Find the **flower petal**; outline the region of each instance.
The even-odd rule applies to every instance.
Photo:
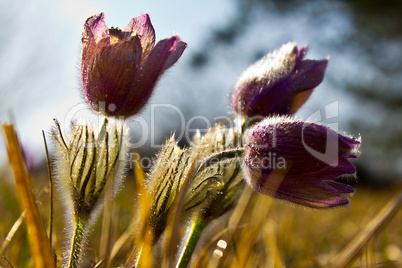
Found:
[[[296,67],[295,71],[290,78],[289,85],[289,91],[296,93],[312,89],[319,85],[323,80],[328,62],[328,59],[321,60],[304,60],[299,63]]]
[[[275,192],[275,197],[287,200],[292,202],[298,204],[314,208],[327,208],[350,204],[349,203],[349,200],[340,192],[335,188],[327,183],[323,182],[316,178],[307,176],[303,177],[299,176],[289,176],[281,183],[276,193]]]
[[[307,46],[304,46],[300,49],[298,49],[297,58],[297,64],[301,62],[302,61],[304,57],[307,52]]]
[[[283,45],[280,49],[268,54],[260,60],[254,63],[242,73],[235,86],[232,95],[232,107],[235,112],[243,113],[249,116],[260,115],[268,115],[277,103],[286,98],[287,93],[286,90],[281,90],[282,88],[281,84],[291,73],[295,69],[298,57],[298,51],[296,43],[290,42],[290,43]]]
[[[168,58],[163,68],[162,72],[163,72],[170,67],[180,58],[184,51],[187,46],[188,45],[184,42],[180,41],[178,42],[177,42],[174,48]]]
[[[249,152],[245,157],[246,163],[251,167],[256,166],[251,162],[256,158],[260,160],[264,158],[277,158],[281,157],[285,159],[287,167],[283,172],[291,174],[302,174],[306,173],[317,172],[330,166],[334,166],[336,170],[344,171],[346,173],[354,173],[353,165],[348,164],[349,168],[344,170],[337,168],[338,163],[345,165],[349,162],[343,159],[349,157],[351,148],[358,141],[351,138],[346,137],[323,125],[295,120],[283,117],[265,119],[249,130],[251,134],[247,136],[246,147]]]
[[[349,204],[349,200],[343,195],[343,192],[350,193],[351,188],[340,186],[340,183],[336,184],[335,182],[328,183],[327,181],[324,182],[314,177],[309,176],[291,175],[285,176],[278,174],[267,174],[261,173],[260,176],[259,181],[264,182],[259,186],[259,190],[256,188],[260,193],[269,195],[273,197],[289,201],[301,205],[314,208],[329,208]]]
[[[140,64],[142,53],[140,41],[137,36],[133,36],[129,39],[104,48],[98,53],[90,67],[91,71],[86,84],[85,92],[88,100],[94,110],[99,111],[106,108],[109,115],[113,115],[118,114],[123,102],[124,102],[131,88],[132,81],[136,74]],[[103,102],[105,107],[99,106]],[[111,104],[115,106],[110,107]]]
[[[313,171],[315,172],[305,173],[321,179],[332,179],[340,176],[346,174],[354,174],[356,171],[353,165],[344,157],[340,157],[337,162],[338,163],[333,163],[333,165],[328,165],[325,167],[319,170]]]
[[[144,14],[130,20],[130,21],[125,27],[122,32],[130,32],[131,34],[138,35],[141,41],[141,45],[143,49],[144,58],[150,53],[155,43],[155,32],[151,22],[148,14]]]
[[[176,43],[179,41],[179,37],[175,36],[168,39],[164,39],[158,42],[149,55],[145,59],[141,64],[137,74],[129,92],[125,100],[126,103],[137,103],[141,104],[138,109],[135,109],[129,105],[122,105],[124,109],[120,112],[124,114],[129,112],[133,114],[137,113],[142,106],[147,102],[160,75],[167,60],[175,47]]]
[[[108,29],[104,21],[104,13],[102,12],[100,13],[95,15],[87,19],[84,25],[84,30],[86,33],[86,37],[90,38],[94,38],[96,43],[98,43],[101,39],[109,37],[108,36]]]
[[[325,180],[327,181],[323,181],[328,184],[334,188],[340,193],[347,194],[354,193],[355,191],[355,190],[352,186],[342,183],[332,180]]]
[[[87,79],[88,66],[91,62],[95,55],[99,53],[102,48],[108,45],[110,40],[109,33],[108,29],[104,21],[104,13],[100,13],[93,16],[89,17],[86,21],[84,25],[82,36],[82,53],[81,58],[82,66],[81,64],[82,76],[83,80]]]

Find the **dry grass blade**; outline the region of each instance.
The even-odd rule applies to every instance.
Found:
[[[134,239],[134,245],[141,245],[141,249],[135,246],[129,255],[127,260],[127,264],[132,264],[138,256],[137,263],[144,267],[151,267],[152,263],[153,249],[153,242],[152,232],[148,221],[150,214],[152,201],[150,196],[146,189],[146,182],[145,173],[141,165],[141,158],[138,150],[134,149],[134,155],[139,156],[133,159],[134,170],[139,200],[139,214],[137,219],[135,219],[135,223],[129,227],[127,231],[121,236],[113,249],[112,256],[114,256],[121,245],[125,242],[124,240],[129,237],[131,232],[136,232]]]
[[[23,221],[24,217],[24,213],[21,213],[20,217],[17,219],[8,233],[0,249],[0,256],[2,256],[7,248],[7,247],[10,242],[21,225]]]
[[[262,195],[258,195],[257,199],[251,212],[250,218],[253,219],[248,228],[245,228],[240,231],[236,242],[238,245],[242,245],[242,250],[239,250],[235,259],[234,260],[238,267],[248,267],[247,262],[253,259],[252,257],[255,251],[255,245],[258,241],[262,239],[261,231],[266,223],[268,216],[269,211],[272,203],[272,199]],[[277,265],[272,267],[278,267]]]
[[[110,263],[110,256],[112,244],[111,243],[111,230],[113,215],[112,217],[113,211],[113,194],[114,188],[113,190],[114,182],[114,172],[112,172],[107,182],[105,187],[104,200],[104,207],[102,223],[102,231],[101,235],[99,253],[100,251],[100,258],[104,264],[105,267],[109,267]]]
[[[50,244],[43,225],[41,217],[32,192],[32,182],[26,168],[23,155],[18,137],[13,125],[11,124],[3,124],[3,129],[5,136],[8,152],[9,159],[15,179],[19,203],[23,211],[25,210],[25,216],[28,234],[28,238],[35,267],[54,267],[55,265],[52,255]]]
[[[53,180],[51,167],[49,154],[45,135],[44,131],[42,129],[42,133],[45,149],[46,157],[48,173],[49,181],[49,229],[48,234],[50,246],[52,247],[53,233],[53,184]]]
[[[349,243],[338,255],[331,264],[331,267],[348,267],[353,263],[356,258],[358,258],[363,249],[374,236],[376,234],[383,229],[386,225],[392,218],[400,208],[402,203],[402,188],[398,192],[383,208]]]
[[[252,196],[253,192],[253,190],[249,187],[245,187],[239,201],[232,214],[229,220],[228,226],[229,226],[226,242],[229,245],[232,243],[234,234],[238,228],[241,220],[244,214],[248,204]],[[209,266],[214,267],[221,267],[223,264],[228,254],[222,254],[224,255],[220,258],[216,259],[216,258],[212,260],[214,264]],[[229,247],[225,249],[229,251]]]

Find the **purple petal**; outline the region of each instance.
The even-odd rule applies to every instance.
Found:
[[[297,57],[299,52],[295,43],[289,43],[284,45],[278,50],[268,54],[260,60],[255,63],[243,72],[235,86],[232,96],[232,107],[235,112],[240,112],[249,116],[258,115],[268,115],[271,111],[275,109],[276,105],[287,97],[288,93],[283,88],[282,84],[291,74],[296,67],[297,61]]]
[[[279,99],[275,108],[274,109],[275,113],[280,114],[293,114],[307,101],[311,94],[313,89],[319,85],[323,80],[328,60],[327,59],[323,60],[305,60],[298,62],[296,67],[294,71],[291,76],[281,83],[278,87],[282,87],[282,96],[286,97],[283,100]],[[299,53],[305,53],[305,47],[304,50],[300,50]]]
[[[313,176],[322,180],[327,179],[332,179],[340,176],[346,174],[353,174],[356,172],[354,167],[346,158],[342,157],[338,160],[338,161],[337,165],[331,166],[333,165],[328,165],[325,167],[319,170],[312,172],[306,174]]]
[[[123,30],[125,32],[129,32],[133,34],[137,34],[139,36],[143,50],[144,57],[148,55],[151,51],[155,43],[155,32],[151,22],[148,14],[144,14],[130,20],[130,21]]]
[[[348,155],[350,151],[356,148],[360,145],[361,142],[357,139],[352,137],[348,137],[343,135],[340,135],[340,141],[339,139],[340,145],[340,149],[341,147],[343,151],[344,150],[346,156],[347,153]],[[348,156],[351,158],[355,158],[355,156],[353,155]]]
[[[250,114],[257,115],[285,114],[287,114],[290,109],[294,94],[293,93],[289,94],[285,80],[287,77],[282,80],[279,80],[269,86],[267,86],[262,89],[261,90],[260,85],[256,84],[251,87],[254,88],[258,88],[261,93],[255,95],[253,100],[250,103]]]
[[[164,66],[162,72],[163,72],[170,67],[180,58],[184,51],[187,46],[186,42],[178,41],[175,45]]]
[[[125,101],[127,103],[139,103],[138,110],[134,109],[128,105],[123,106],[124,110],[121,111],[121,113],[129,112],[133,114],[137,113],[142,106],[147,102],[159,77],[168,58],[175,46],[179,39],[179,38],[175,36],[168,39],[164,39],[158,42],[149,55],[145,59],[141,64],[135,79],[133,83]]]
[[[142,80],[146,83],[157,79],[164,67],[171,54],[175,50],[176,45],[179,41],[179,36],[173,36],[173,37],[159,41],[151,52],[148,57],[146,57],[141,66],[140,74],[143,76]]]
[[[324,168],[329,164],[319,160],[309,152],[316,152],[319,154],[325,153],[326,145],[326,131],[325,127],[313,124],[311,125],[301,121],[291,121],[289,120],[280,122],[272,123],[270,118],[261,122],[251,130],[252,134],[247,142],[250,143],[250,153],[259,157],[267,157],[273,155],[284,158],[288,167],[287,172],[293,174],[307,173]],[[338,158],[338,154],[330,154],[331,159],[327,159],[327,162],[332,162]],[[336,133],[330,131],[329,134],[336,137]],[[338,148],[330,148],[333,150]]]
[[[104,13],[100,13],[95,15],[88,18],[85,23],[84,26],[83,38],[94,38],[96,43],[98,43],[101,39],[110,37],[109,36],[108,31],[108,29],[104,21]]]
[[[112,115],[119,112],[130,90],[133,78],[135,77],[141,60],[142,52],[140,41],[137,36],[133,36],[129,39],[106,47],[102,49],[102,50],[93,61],[85,90],[86,96],[92,107],[96,110],[100,109],[99,104],[103,101],[107,107],[112,103],[116,108],[112,111],[107,111]]]
[[[328,62],[328,58],[323,60],[304,60],[299,63],[296,67],[296,69],[292,76],[289,79],[289,87],[288,91],[294,93],[312,89],[318,86],[323,80]]]
[[[82,48],[81,63],[82,77],[84,84],[87,78],[88,66],[97,53],[99,53],[101,49],[109,44],[110,40],[108,29],[104,21],[104,13],[100,13],[95,15],[88,18],[85,23],[82,35]]]
[[[326,183],[337,190],[339,193],[346,194],[354,193],[355,191],[355,190],[352,186],[342,183],[332,180],[325,180],[327,181],[323,181]]]
[[[307,176],[285,176],[275,191],[272,191],[275,189],[270,189],[273,193],[273,197],[282,199],[301,205],[314,208],[329,208],[349,204],[349,200],[344,195],[331,185],[316,178]],[[265,180],[265,184],[262,188],[262,194],[270,183],[270,175],[266,178],[261,178]],[[338,185],[335,186],[339,188]]]
[[[302,48],[298,50],[297,57],[297,61],[300,62],[304,57],[307,51],[307,47],[305,46],[302,47]]]
[[[332,176],[332,178],[345,174],[355,173],[354,168],[347,160],[350,156],[350,147],[344,147],[344,137],[333,130],[322,125],[295,120],[284,117],[268,118],[260,122],[250,129],[245,143],[246,153],[244,159],[245,163],[251,168],[263,168],[265,172],[271,171],[277,168],[265,166],[259,167],[254,162],[261,163],[265,160],[271,162],[275,159],[282,159],[286,164],[286,170],[277,170],[277,172],[291,174],[304,174],[318,172]],[[352,143],[353,139],[348,138]]]

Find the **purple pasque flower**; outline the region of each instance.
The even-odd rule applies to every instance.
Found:
[[[86,99],[94,110],[109,116],[130,116],[136,114],[145,104],[148,100],[158,79],[164,71],[175,63],[180,57],[187,45],[176,36],[161,40],[155,46],[155,33],[148,14],[141,15],[131,20],[123,30],[112,28],[108,29],[104,21],[104,13],[99,13],[87,19],[84,26],[82,37],[82,54],[81,69],[84,92]]]
[[[355,174],[355,169],[348,159],[357,157],[356,155],[360,140],[342,135],[327,127],[319,124],[295,120],[288,117],[271,117],[260,122],[248,130],[245,140],[245,153],[243,163],[243,169],[247,182],[258,192],[305,206],[317,208],[326,208],[349,204],[349,200],[343,194],[354,193],[354,188],[348,185],[333,180],[343,174]]]
[[[235,113],[248,116],[248,117],[259,116],[265,117],[274,114],[282,115],[293,114],[300,108],[309,97],[313,89],[321,83],[323,79],[328,61],[328,59],[316,60],[302,60],[308,48],[304,47],[298,49],[296,43],[291,42],[284,45],[278,50],[268,54],[245,70],[238,80],[235,86],[232,94],[231,105]]]

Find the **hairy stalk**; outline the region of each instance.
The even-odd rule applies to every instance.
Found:
[[[183,249],[177,264],[176,268],[185,268],[188,266],[189,262],[197,244],[202,232],[206,226],[207,226],[209,221],[204,220],[202,217],[198,216],[193,220],[189,235],[187,239],[186,243]]]
[[[89,215],[84,213],[79,213],[74,215],[74,228],[71,247],[68,265],[69,268],[75,268],[79,267],[80,261],[80,259],[79,259],[85,245],[85,240],[86,236],[85,233],[89,218]]]

